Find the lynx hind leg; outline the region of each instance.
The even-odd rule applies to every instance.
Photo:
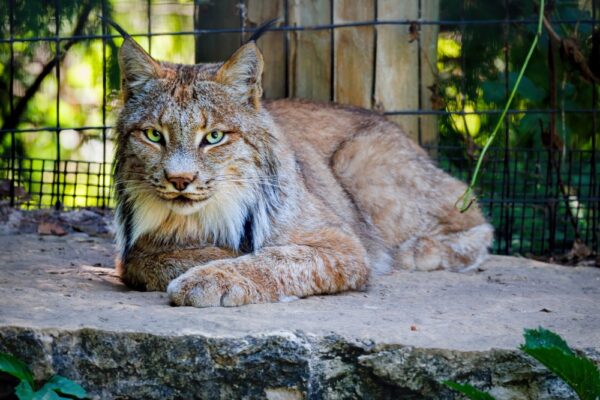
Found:
[[[466,272],[477,268],[488,257],[488,250],[493,240],[493,229],[489,224],[485,223],[464,231],[438,235],[414,237],[401,244],[396,251],[396,258],[401,268],[412,270],[427,271],[443,269],[459,272]]]
[[[358,209],[369,222],[376,227],[379,235],[388,249],[392,249],[398,244],[412,237],[422,223],[416,212],[407,207],[406,198],[415,203],[422,203],[418,197],[420,177],[424,172],[419,169],[421,163],[416,159],[427,159],[425,152],[413,143],[400,132],[398,127],[390,123],[379,123],[366,131],[360,132],[342,144],[334,154],[331,161],[332,169],[339,181],[351,196]]]
[[[398,127],[390,123],[380,123],[365,132],[356,135],[341,146],[332,157],[332,169],[365,217],[375,226],[386,247],[392,250],[397,265],[402,268],[420,270],[448,269],[458,271],[476,268],[486,257],[493,238],[493,229],[486,221],[476,203],[462,215],[454,206],[455,200],[462,194],[466,186],[437,168],[422,149],[400,132]]]

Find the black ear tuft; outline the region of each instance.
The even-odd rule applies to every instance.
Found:
[[[132,39],[131,35],[130,35],[119,25],[113,21],[105,17],[101,16],[98,17],[103,21],[103,22],[108,24],[114,28],[123,38],[127,38]]]
[[[159,78],[161,75],[162,70],[158,62],[153,59],[124,29],[114,22],[106,18],[99,17],[105,22],[112,26],[116,30],[124,37],[124,41],[119,51],[119,62],[122,80],[122,89],[125,99],[130,98],[140,86],[149,80]]]
[[[252,41],[256,41],[265,33],[273,27],[276,23],[280,21],[280,17],[278,17],[264,23],[256,29],[249,39],[244,43],[248,43]]]

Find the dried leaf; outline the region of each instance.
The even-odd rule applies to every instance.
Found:
[[[65,228],[58,224],[53,222],[43,222],[38,225],[37,232],[40,235],[49,235],[62,236],[67,235],[68,232],[65,229]]]
[[[592,255],[592,250],[584,243],[580,240],[575,240],[574,245],[573,243],[572,253],[575,258],[580,259],[578,260],[584,259]]]

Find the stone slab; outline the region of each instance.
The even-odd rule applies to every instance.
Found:
[[[165,294],[130,291],[119,282],[112,267],[114,248],[110,239],[74,233],[61,237],[30,234],[0,235],[0,351],[10,351],[32,364],[39,380],[58,372],[81,382],[95,398],[366,398],[455,398],[438,382],[447,378],[468,381],[494,393],[499,398],[574,398],[569,388],[515,348],[522,342],[522,329],[542,326],[560,333],[571,346],[600,361],[600,269],[587,267],[562,267],[519,258],[494,256],[475,273],[459,274],[440,271],[425,273],[399,271],[373,279],[366,291],[308,298],[286,303],[203,309],[171,307]]]

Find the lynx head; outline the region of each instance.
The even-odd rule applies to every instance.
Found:
[[[272,120],[260,104],[263,60],[254,42],[243,45],[226,62],[219,64],[182,65],[156,61],[130,38],[126,38],[119,52],[124,103],[117,125],[117,145],[115,177],[118,204],[117,210],[118,240],[123,253],[143,234],[157,241],[203,240],[234,248],[246,245],[253,249],[267,234],[269,209],[277,201],[277,161],[272,148],[274,140]]]

